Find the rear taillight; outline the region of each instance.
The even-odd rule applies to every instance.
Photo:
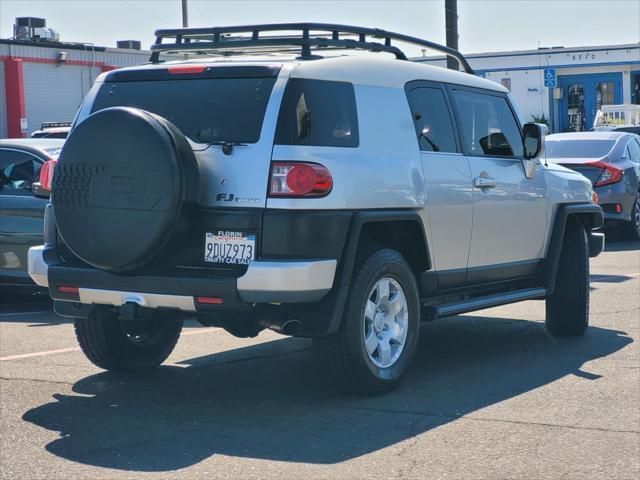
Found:
[[[40,187],[46,191],[50,192],[52,189],[53,176],[55,167],[58,161],[54,160],[49,160],[42,165],[40,172],[39,179]]]
[[[269,195],[275,197],[321,197],[327,195],[331,190],[333,185],[331,173],[323,166],[315,163],[289,162],[273,162],[271,166],[271,171],[269,185]]]
[[[589,163],[587,165],[598,168],[602,169],[601,173],[594,185],[595,187],[599,187],[619,182],[622,178],[623,174],[623,170],[612,165],[601,161]]]

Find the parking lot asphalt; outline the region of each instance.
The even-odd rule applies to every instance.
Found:
[[[113,375],[93,367],[77,348],[71,321],[52,315],[46,302],[4,303],[0,319],[0,473],[2,478],[30,479],[87,478],[258,478],[262,479],[371,478],[513,478],[638,479],[640,473],[640,242],[609,243],[606,253],[592,260],[591,327],[583,338],[555,341],[544,332],[544,302],[524,302],[422,325],[419,354],[400,390],[377,398],[350,398],[335,393],[310,351],[311,342],[266,332],[254,339],[237,339],[220,330],[186,324],[180,342],[165,366],[148,375]]]

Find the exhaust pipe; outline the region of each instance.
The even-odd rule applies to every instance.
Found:
[[[267,328],[281,334],[286,335],[295,335],[299,331],[302,326],[302,322],[298,320],[287,320],[282,322],[268,323]]]

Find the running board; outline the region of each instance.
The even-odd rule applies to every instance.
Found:
[[[424,307],[424,314],[433,319],[451,316],[469,312],[522,301],[527,300],[544,298],[548,291],[544,288],[529,288],[524,289],[478,297],[468,299],[451,303],[434,306]]]

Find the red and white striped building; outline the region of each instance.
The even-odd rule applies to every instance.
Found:
[[[79,106],[96,77],[102,72],[125,66],[137,65],[148,61],[150,53],[146,51],[100,47],[89,44],[78,44],[38,41],[4,40],[0,38],[0,138],[28,137],[33,131],[40,129],[42,122],[65,122],[72,121]]]

